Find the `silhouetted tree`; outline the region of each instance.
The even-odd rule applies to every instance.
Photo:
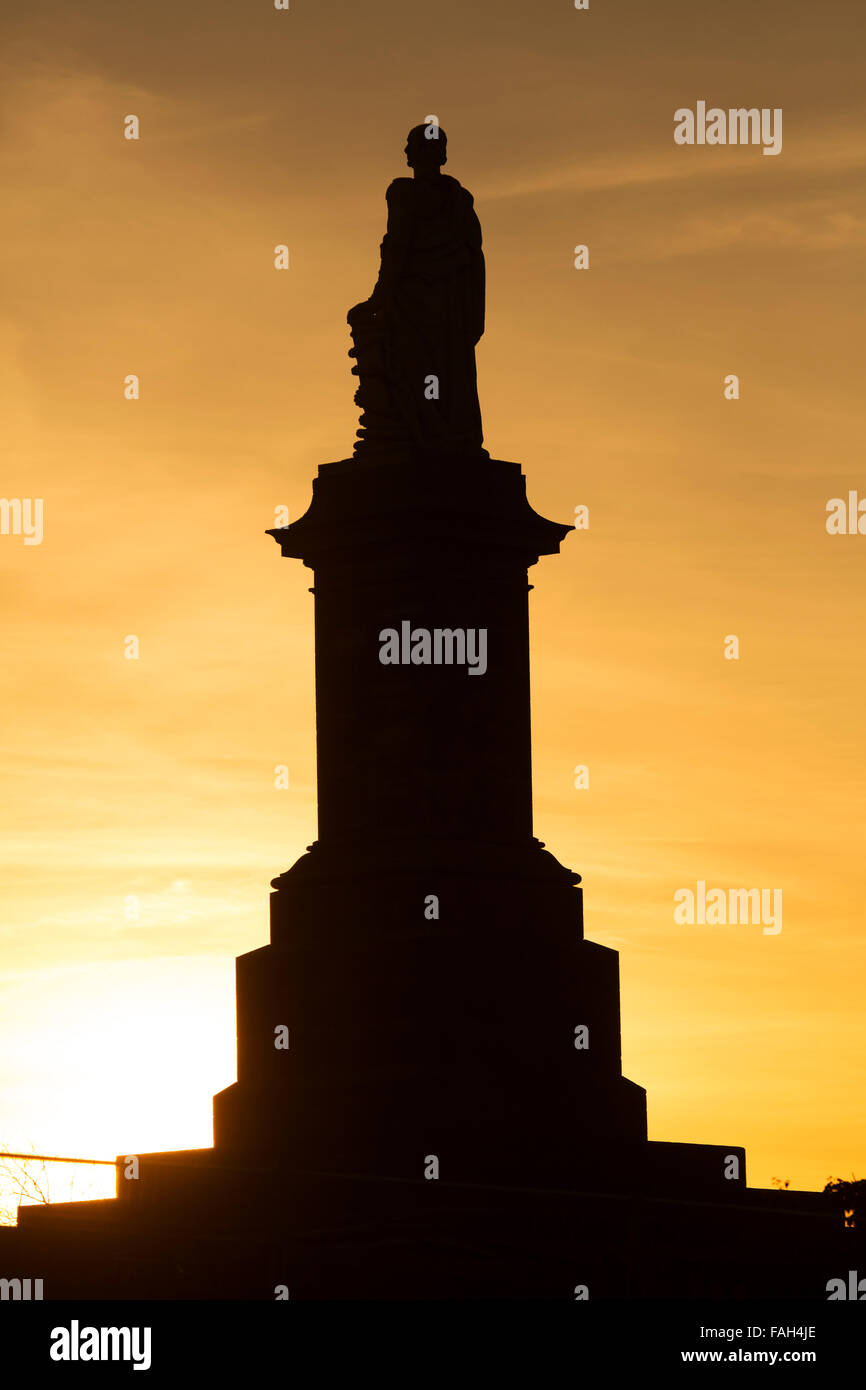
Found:
[[[850,1180],[835,1178],[828,1179],[822,1193],[834,1207],[841,1212],[845,1226],[854,1228],[858,1209],[862,1212],[866,1211],[866,1179],[855,1179],[853,1172]]]
[[[8,1157],[9,1145],[3,1145],[0,1149],[0,1200],[8,1201],[10,1197],[17,1198],[14,1208],[6,1205],[0,1206],[0,1225],[13,1225],[17,1223],[17,1208],[23,1203],[34,1203],[47,1204],[51,1201],[49,1176],[45,1162],[38,1158],[32,1145],[34,1160]]]

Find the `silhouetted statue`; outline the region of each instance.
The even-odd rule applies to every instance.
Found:
[[[485,275],[481,230],[470,193],[455,179],[439,172],[447,157],[445,131],[433,124],[415,127],[409,134],[404,152],[415,178],[396,178],[387,189],[388,219],[378,280],[371,297],[348,312],[356,366],[352,368],[361,381],[354,399],[362,410],[355,449],[356,456],[482,455],[482,427],[476,380],[475,347],[484,329]]]

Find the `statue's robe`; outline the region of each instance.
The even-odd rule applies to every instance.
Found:
[[[476,380],[475,347],[484,329],[485,272],[480,224],[470,195],[454,178],[441,174],[429,179],[396,178],[387,189],[388,224],[381,246],[381,271],[362,322],[352,321],[360,388],[355,398],[364,409],[356,452],[382,448],[468,454],[482,450],[482,427]]]

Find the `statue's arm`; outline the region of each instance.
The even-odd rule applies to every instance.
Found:
[[[378,278],[370,300],[371,306],[376,309],[384,307],[403,272],[411,245],[411,217],[404,187],[412,181],[403,179],[393,181],[386,192],[388,211],[387,229],[380,246],[380,266]]]
[[[476,345],[484,333],[485,320],[486,276],[485,260],[482,249],[482,235],[480,222],[474,210],[474,201],[467,191],[469,215],[468,219],[469,241],[471,260],[471,273],[470,278],[471,290],[470,320],[472,327],[473,340]]]
[[[486,272],[484,256],[480,246],[474,254],[475,268],[474,280],[475,288],[475,302],[473,306],[473,331],[474,341],[476,345],[484,333],[485,321],[486,279]]]

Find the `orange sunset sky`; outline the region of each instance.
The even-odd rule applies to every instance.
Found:
[[[375,283],[388,182],[402,173],[406,131],[434,113],[449,135],[449,171],[473,193],[483,229],[488,281],[487,329],[477,353],[486,445],[494,456],[522,462],[533,507],[559,522],[588,505],[591,525],[531,571],[535,833],[584,880],[587,936],[621,952],[624,1074],[648,1088],[650,1138],[746,1145],[748,1182],[819,1188],[831,1176],[866,1176],[863,690],[866,685],[866,536],[827,534],[826,502],[866,486],[862,441],[866,125],[860,5],[766,0],[555,3],[292,0],[288,12],[247,0],[45,3],[8,6],[2,48],[2,497],[44,499],[43,544],[0,534],[4,621],[0,695],[2,906],[0,913],[0,1145],[89,1157],[211,1143],[211,1095],[234,1080],[234,957],[266,942],[268,885],[316,836],[312,574],[263,534],[284,505],[293,521],[307,508],[317,465],[350,454],[356,421],[345,314]],[[697,104],[783,109],[783,148],[676,146],[673,112]],[[676,925],[672,895],[696,884],[783,890],[783,927]],[[114,1191],[108,1168],[92,1188],[80,1173],[75,1193]],[[575,244],[589,245],[590,269],[573,269]],[[273,268],[276,244],[290,246],[290,270]],[[122,138],[127,114],[140,117],[140,140]],[[140,376],[140,400],[123,399],[127,374]],[[740,637],[740,660],[724,660],[726,635]],[[740,400],[724,399],[727,374],[740,376]],[[573,788],[575,764],[589,766],[589,789]],[[275,765],[289,766],[289,790],[274,789]],[[67,1170],[54,1174],[54,1196],[70,1195]],[[140,659],[123,658],[130,634],[140,638]]]

